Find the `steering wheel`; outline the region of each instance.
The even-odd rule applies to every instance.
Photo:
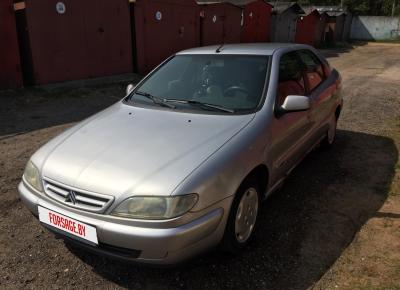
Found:
[[[249,93],[249,92],[246,88],[239,86],[232,86],[228,88],[223,92],[224,96],[234,95],[232,94],[235,92],[241,92],[246,94],[247,96]]]

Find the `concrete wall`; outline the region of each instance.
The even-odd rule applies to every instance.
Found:
[[[391,39],[400,38],[400,17],[371,16],[354,16],[352,22],[351,29],[350,38],[356,40],[387,40]]]

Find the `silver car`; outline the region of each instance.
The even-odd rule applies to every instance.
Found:
[[[64,132],[39,149],[28,162],[19,189],[21,199],[45,227],[67,239],[95,252],[131,261],[156,264],[176,263],[217,245],[233,253],[238,253],[248,244],[256,227],[261,202],[279,187],[294,167],[317,145],[329,146],[334,142],[337,122],[342,108],[341,77],[315,49],[304,45],[264,43],[202,47],[183,51],[169,58],[135,86],[129,85],[124,99]]]

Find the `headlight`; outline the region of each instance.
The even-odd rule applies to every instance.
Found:
[[[30,161],[27,164],[23,175],[27,183],[28,183],[34,188],[37,190],[42,192],[43,190],[39,173],[39,171],[34,164]]]
[[[139,219],[170,219],[182,215],[194,207],[198,199],[197,194],[187,194],[189,195],[173,196],[169,196],[165,197],[161,196],[140,196],[129,198],[122,202],[117,208],[113,210],[112,214],[118,216]]]

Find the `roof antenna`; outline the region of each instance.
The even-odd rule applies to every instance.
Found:
[[[224,43],[222,43],[216,50],[215,52],[218,53],[220,53],[224,45]]]

